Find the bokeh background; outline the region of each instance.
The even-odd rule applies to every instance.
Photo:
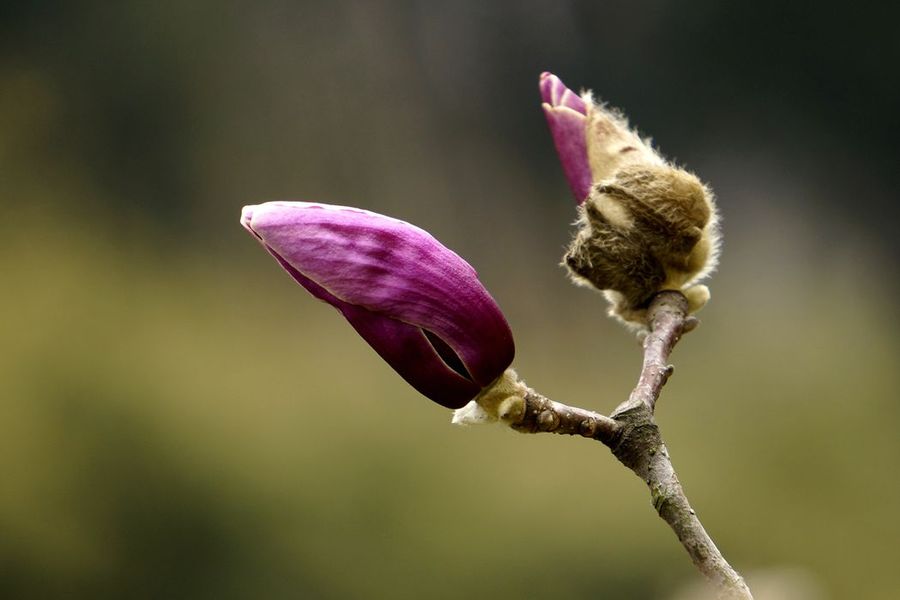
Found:
[[[517,338],[516,366],[530,384],[555,399],[607,412],[627,395],[636,378],[640,349],[626,331],[606,318],[600,296],[568,285],[558,264],[575,212],[540,109],[536,79],[546,69],[622,108],[665,154],[697,172],[716,190],[724,222],[725,250],[700,327],[680,344],[657,414],[687,493],[725,554],[767,598],[896,598],[900,592],[900,484],[897,190],[900,186],[900,55],[896,10],[825,2],[483,1],[198,2],[7,1],[0,5],[0,593],[3,598],[658,598],[687,597],[699,577],[672,534],[653,512],[646,488],[600,445],[554,436],[527,437],[492,427],[461,429],[449,426],[449,412],[416,396],[333,311],[298,288],[237,224],[241,205],[275,199],[302,199],[360,206],[417,223],[470,260],[505,311]]]

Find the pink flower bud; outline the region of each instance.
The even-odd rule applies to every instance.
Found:
[[[243,208],[241,224],[256,237],[290,275],[312,295],[336,308],[377,353],[421,394],[448,408],[460,408],[499,377],[511,363],[514,356],[513,338],[506,319],[469,264],[422,229],[402,221],[356,208],[301,202],[272,202]]]

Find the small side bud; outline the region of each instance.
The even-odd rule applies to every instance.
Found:
[[[507,369],[502,376],[485,388],[481,392],[476,398],[463,407],[454,411],[451,422],[458,425],[480,424],[499,421],[512,425],[521,421],[525,413],[525,396],[527,392],[527,386],[519,380],[518,376],[513,369]]]
[[[689,312],[692,313],[699,311],[709,300],[711,296],[709,288],[705,285],[695,285],[683,290],[683,293],[688,301]]]

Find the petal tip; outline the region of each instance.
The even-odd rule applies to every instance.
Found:
[[[582,114],[587,114],[587,106],[582,98],[563,83],[559,77],[547,71],[543,71],[540,76],[539,85],[542,101],[549,104],[554,108],[561,107],[566,107]]]
[[[556,82],[559,81],[557,77],[548,71],[545,71],[541,73],[539,80],[539,88],[541,96],[543,102],[551,105],[555,104],[554,99],[555,94],[553,92]]]
[[[250,231],[251,229],[250,225],[254,211],[258,207],[255,205],[247,205],[242,208],[240,220],[241,225]]]
[[[259,205],[247,205],[242,208],[240,223],[250,234],[260,241],[262,241],[262,236],[253,229],[252,222],[255,213],[258,213]]]

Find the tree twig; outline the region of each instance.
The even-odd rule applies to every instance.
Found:
[[[526,404],[525,413],[521,421],[511,426],[522,433],[534,433],[545,432],[580,436],[596,439],[608,445],[616,439],[621,428],[619,423],[612,418],[592,411],[555,402],[529,388],[525,398]]]
[[[627,400],[619,405],[609,416],[555,402],[529,389],[523,419],[511,426],[516,430],[528,433],[548,432],[582,436],[600,441],[609,447],[618,460],[628,467],[649,486],[652,504],[662,519],[668,523],[700,572],[718,588],[720,598],[752,600],[751,592],[741,576],[731,567],[704,528],[690,504],[678,479],[654,417],[654,411],[662,388],[674,370],[667,359],[683,334],[697,326],[697,320],[688,315],[688,302],[679,291],[664,291],[654,297],[648,309],[649,332],[643,340],[643,365],[638,383]]]

